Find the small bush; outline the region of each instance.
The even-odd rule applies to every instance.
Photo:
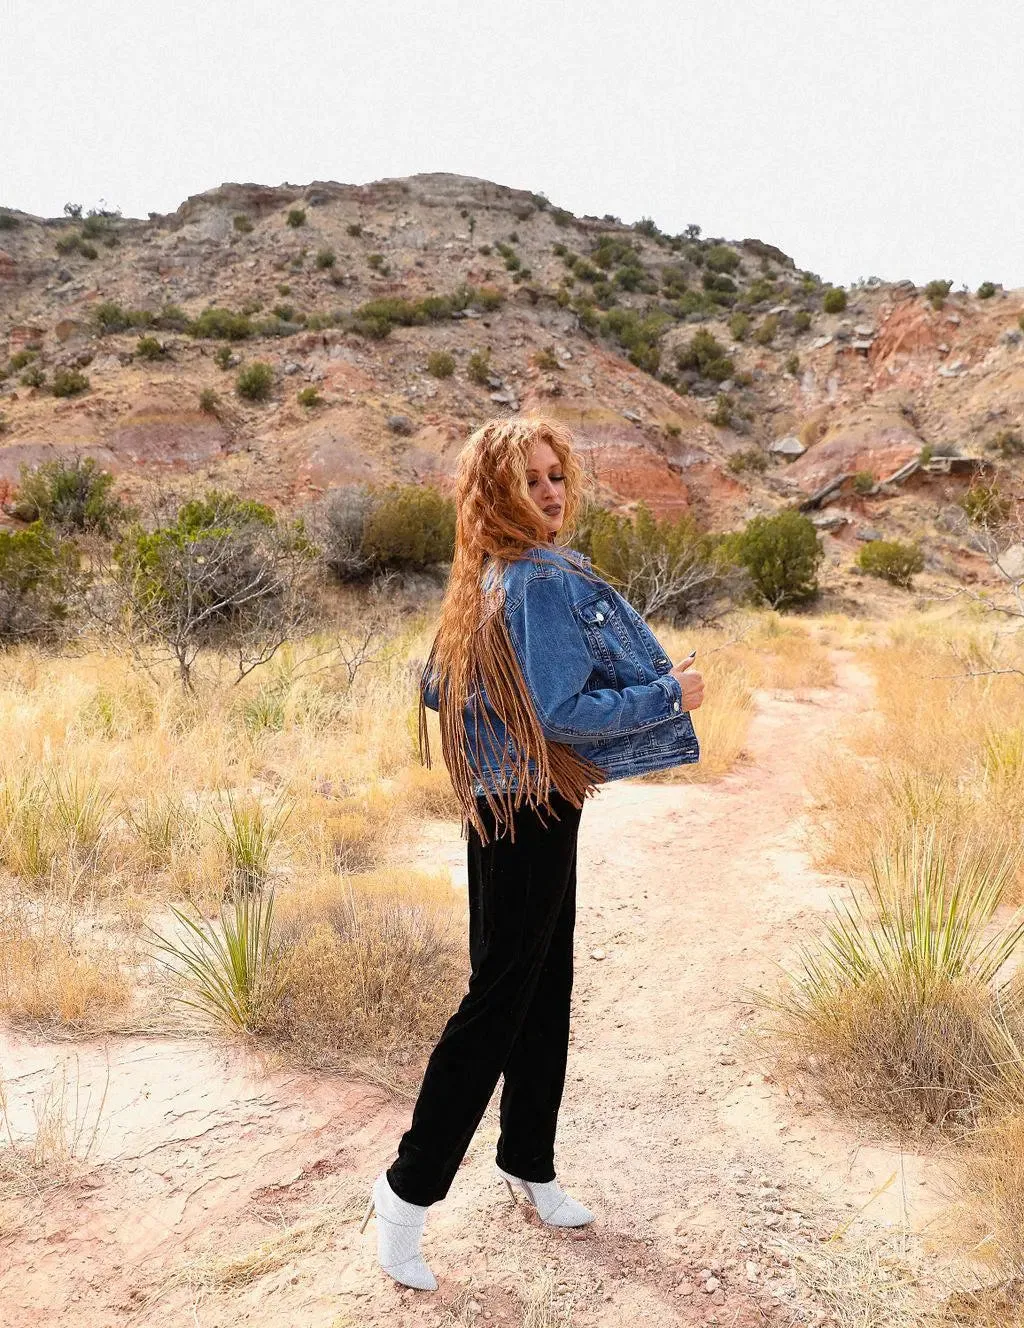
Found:
[[[442,379],[453,375],[455,368],[455,359],[448,351],[433,351],[428,355],[427,368],[428,372],[435,377]]]
[[[264,362],[256,361],[241,370],[236,378],[236,390],[238,395],[249,401],[260,402],[268,400],[271,394],[274,378],[272,367]]]
[[[139,339],[134,353],[140,358],[151,361],[166,357],[167,352],[165,347],[157,338],[150,336],[144,336]]]
[[[475,302],[482,311],[493,312],[500,308],[504,302],[504,293],[495,287],[484,286],[477,290]]]
[[[233,354],[228,344],[218,348],[213,357],[214,361],[221,370],[226,370],[231,367],[231,363],[233,358]]]
[[[252,335],[253,329],[249,316],[223,308],[210,306],[201,313],[189,326],[188,331],[194,338],[221,339],[234,341],[246,339]]]
[[[809,601],[818,594],[817,573],[823,554],[815,528],[809,519],[793,511],[784,511],[772,516],[754,517],[742,531],[728,539],[728,549],[749,574],[755,594],[772,608],[783,609]]]
[[[846,309],[848,301],[847,292],[843,287],[827,289],[823,298],[823,308],[826,313],[839,313]]]
[[[253,224],[249,217],[243,214],[236,214],[233,219],[233,226],[235,231],[244,234],[251,233],[254,229]]]
[[[9,371],[14,372],[22,370],[34,361],[38,356],[38,352],[30,349],[23,349],[10,357],[9,364]]]
[[[17,229],[20,224],[20,219],[8,212],[4,211],[0,211],[0,231],[11,231]]]
[[[701,329],[694,336],[688,344],[679,348],[676,354],[677,367],[682,370],[697,370],[702,376],[720,382],[732,377],[734,370],[734,362],[725,354],[725,349],[709,331]]]
[[[52,387],[53,395],[57,397],[67,397],[83,393],[89,389],[90,382],[87,376],[78,369],[65,369],[57,369],[54,375]]]
[[[368,255],[367,260],[368,266],[375,271],[382,271],[385,267],[385,258],[383,253],[375,252]]]
[[[433,488],[410,485],[391,488],[380,494],[368,513],[362,539],[363,550],[373,564],[383,568],[421,569],[439,563],[450,562],[454,549],[455,509],[452,501]]]
[[[951,280],[933,280],[928,282],[924,289],[924,295],[935,310],[942,309],[953,284]]]
[[[336,256],[334,251],[329,248],[323,248],[317,251],[316,260],[316,265],[318,269],[324,270],[333,268],[336,261]]]
[[[37,364],[32,364],[20,375],[19,382],[23,385],[32,388],[40,388],[44,386],[46,382],[46,375],[42,367]]]
[[[780,323],[778,315],[768,315],[754,332],[754,340],[760,345],[770,345],[774,340],[778,332]]]
[[[979,287],[977,291],[978,298],[983,299],[990,299],[996,292],[997,287],[992,281],[984,281]]]
[[[726,392],[717,394],[715,409],[710,418],[712,424],[718,427],[728,427],[732,421],[732,402],[730,397]]]
[[[853,485],[855,493],[861,496],[865,496],[871,493],[875,486],[876,481],[873,472],[869,471],[861,471],[854,474]]]
[[[362,223],[354,222],[348,224],[346,227],[346,233],[353,238],[359,238],[362,234]]]
[[[59,458],[31,468],[23,465],[13,511],[19,519],[55,527],[66,534],[94,532],[109,538],[128,516],[127,510],[111,493],[115,477],[99,467],[93,458],[76,456],[70,459]]]
[[[793,316],[793,328],[795,332],[805,332],[811,327],[811,314],[806,310],[800,309]]]
[[[219,405],[219,398],[216,392],[210,388],[204,388],[199,395],[199,408],[203,413],[215,415],[218,413]]]
[[[322,404],[324,399],[313,386],[309,386],[300,390],[297,395],[297,399],[300,404],[307,408],[314,408]]]
[[[791,353],[787,358],[784,365],[784,369],[786,373],[794,377],[798,375],[800,368],[800,361],[799,356],[795,353]]]
[[[769,464],[767,455],[760,447],[752,447],[732,454],[727,461],[727,468],[730,473],[737,474],[748,471],[759,472],[765,472]]]
[[[738,253],[726,245],[713,245],[705,252],[705,265],[713,271],[723,273],[731,273],[739,267],[741,259]]]
[[[745,313],[739,311],[731,315],[728,325],[731,334],[736,341],[741,342],[745,339],[749,331],[751,324],[751,318]]]
[[[562,365],[552,348],[545,348],[535,352],[532,358],[533,364],[540,370],[549,372],[561,370]]]
[[[983,527],[997,526],[1007,520],[1012,509],[1012,504],[1009,498],[1003,494],[997,485],[974,484],[959,501],[959,505],[971,521]]]
[[[923,553],[918,545],[900,541],[875,540],[864,545],[858,553],[857,566],[866,573],[882,578],[894,585],[906,588],[910,587],[913,576],[923,570],[924,564]]]
[[[286,220],[288,225],[293,228],[300,228],[306,224],[306,213],[304,209],[298,208],[293,208],[288,211]]]
[[[52,640],[59,635],[68,618],[71,600],[78,582],[78,555],[70,543],[62,541],[39,521],[22,531],[0,531],[0,643],[7,645],[29,640],[39,641]]]
[[[470,355],[467,366],[467,376],[474,382],[480,385],[486,386],[491,373],[490,349],[483,351],[477,350]]]
[[[578,549],[592,558],[595,567],[621,590],[624,597],[645,617],[657,614],[679,621],[703,613],[723,594],[733,571],[719,541],[701,531],[691,517],[657,519],[641,501],[633,519],[594,507],[587,509],[579,523],[574,542]]]

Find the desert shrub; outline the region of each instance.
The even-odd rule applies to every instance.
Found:
[[[240,370],[236,380],[236,392],[245,399],[256,402],[263,402],[269,399],[272,390],[274,378],[272,367],[264,362],[256,361]]]
[[[66,624],[73,595],[79,582],[77,552],[70,543],[60,540],[56,533],[38,521],[21,531],[0,531],[0,645],[5,647],[26,640],[43,641],[56,639]]]
[[[704,377],[721,382],[731,377],[734,371],[734,362],[725,354],[725,349],[709,331],[702,329],[695,333],[689,343],[678,348],[676,355],[677,366],[682,370],[696,370]]]
[[[204,388],[199,394],[199,408],[203,413],[216,415],[219,407],[219,398],[216,392],[210,388]]]
[[[378,271],[383,271],[385,268],[385,256],[379,252],[372,252],[367,257],[367,263],[371,270]]]
[[[17,229],[20,224],[20,219],[8,212],[4,211],[0,211],[0,231],[11,231]]]
[[[728,393],[718,393],[715,408],[710,417],[711,423],[718,427],[728,427],[732,421],[732,400]]]
[[[768,315],[754,332],[754,340],[760,345],[769,345],[774,341],[779,329],[779,319],[777,315]]]
[[[676,621],[705,614],[727,589],[733,571],[719,541],[701,531],[690,517],[656,519],[644,503],[640,503],[633,519],[592,506],[583,514],[574,539],[575,547],[590,557],[601,574],[617,585],[624,597],[644,616],[659,615]]]
[[[738,311],[731,315],[728,324],[730,333],[736,341],[743,341],[748,333],[751,323],[750,317],[745,313]]]
[[[83,393],[89,389],[90,382],[87,376],[78,369],[68,368],[63,368],[55,371],[51,390],[56,397],[67,397]]]
[[[897,540],[890,541],[876,540],[863,545],[858,554],[857,566],[867,573],[889,581],[893,585],[909,589],[914,575],[924,569],[923,553],[918,545]]]
[[[763,472],[768,468],[768,456],[760,447],[752,447],[732,454],[727,461],[727,468],[730,473],[737,474],[748,471]]]
[[[251,233],[254,229],[253,224],[250,218],[244,214],[238,214],[233,217],[233,227],[236,232],[243,233]]]
[[[978,286],[977,295],[979,299],[990,299],[996,292],[997,287],[992,281],[985,281]]]
[[[202,648],[231,648],[241,677],[271,659],[281,645],[295,636],[314,608],[306,574],[316,554],[299,523],[279,521],[270,507],[213,489],[181,506],[173,521],[148,531],[137,524],[127,530],[115,549],[112,563],[92,606],[99,622],[138,647],[150,647],[175,661],[183,688],[191,690],[193,665]]]
[[[869,471],[859,471],[854,475],[853,484],[854,490],[858,495],[865,496],[871,493],[875,486],[876,481],[873,472]]]
[[[533,364],[540,370],[549,372],[560,370],[562,366],[551,347],[541,349],[534,353],[532,360]]]
[[[27,348],[19,351],[10,357],[9,364],[9,368],[11,372],[17,372],[24,369],[38,357],[38,352]]]
[[[872,859],[866,901],[857,896],[828,922],[820,944],[800,949],[797,969],[777,999],[767,998],[779,1017],[776,1033],[791,1060],[809,1070],[826,1099],[845,1110],[870,1111],[905,1129],[923,1125],[956,1130],[977,1124],[980,1105],[1013,1060],[1007,1057],[1006,1014],[1017,1004],[999,971],[1021,942],[1024,925],[1017,917],[998,926],[996,914],[1014,868],[1013,850],[986,864],[966,853],[951,853],[933,827],[915,829],[903,846],[882,848]]]
[[[321,248],[316,255],[316,265],[318,269],[324,270],[329,269],[334,267],[336,260],[335,252],[329,248]]]
[[[436,378],[446,378],[453,375],[455,368],[455,359],[449,352],[437,350],[430,353],[427,359],[427,371]]]
[[[357,222],[351,222],[346,227],[346,232],[350,237],[355,238],[361,237],[363,228],[361,223]]]
[[[213,357],[214,361],[220,369],[226,370],[231,367],[231,363],[233,358],[233,353],[228,345],[223,345],[217,349]]]
[[[491,372],[490,349],[482,351],[476,350],[470,355],[467,365],[467,376],[474,382],[480,385],[487,385]]]
[[[670,316],[656,309],[643,314],[627,309],[611,309],[603,318],[603,330],[624,349],[630,362],[652,374],[658,370],[661,356],[660,338],[671,322]]]
[[[81,533],[94,532],[109,538],[128,516],[128,511],[111,492],[115,477],[100,468],[92,457],[76,456],[70,459],[59,458],[31,468],[23,465],[13,511],[19,519],[31,522],[41,522],[60,531]]]
[[[297,399],[300,405],[309,408],[313,408],[323,404],[323,398],[314,386],[307,386],[299,391],[297,395]]]
[[[166,348],[156,337],[145,336],[138,339],[135,352],[138,357],[151,361],[166,357]]]
[[[784,367],[786,373],[794,377],[799,373],[800,365],[799,355],[795,353],[791,353],[786,359]]]
[[[949,293],[953,284],[951,280],[936,279],[928,282],[924,289],[924,296],[935,309],[941,309],[944,305],[946,297]]]
[[[959,505],[971,521],[983,527],[990,527],[999,525],[1008,519],[1013,503],[996,485],[973,484],[959,501]]]
[[[823,299],[823,308],[826,313],[838,313],[846,309],[848,301],[847,293],[844,288],[831,288],[825,292]]]
[[[450,561],[454,552],[455,510],[452,500],[430,487],[407,485],[388,488],[378,494],[367,516],[361,545],[373,564],[379,567],[415,570]]]
[[[806,310],[800,309],[793,316],[793,328],[795,332],[805,332],[811,327],[811,314]]]
[[[40,365],[33,363],[20,375],[19,382],[23,385],[32,388],[40,388],[44,386],[46,382],[46,374]]]
[[[306,213],[304,209],[298,208],[293,208],[288,211],[286,219],[288,225],[293,228],[299,228],[305,225],[306,221]]]
[[[189,325],[188,330],[193,337],[212,339],[222,339],[234,341],[245,339],[251,336],[253,331],[249,316],[216,306],[211,306],[206,309]]]
[[[817,570],[824,555],[815,528],[809,519],[794,511],[784,511],[771,516],[756,516],[739,532],[726,540],[728,551],[747,572],[756,596],[772,608],[784,609],[813,599],[818,594]]]
[[[497,288],[486,286],[478,289],[476,293],[475,303],[485,312],[492,312],[500,308],[504,301],[504,293]]]
[[[740,263],[740,256],[733,249],[726,245],[713,245],[705,253],[705,265],[713,271],[723,273],[730,273],[736,270]]]

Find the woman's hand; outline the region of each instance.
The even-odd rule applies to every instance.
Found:
[[[670,676],[674,677],[680,685],[682,696],[682,710],[691,711],[699,708],[703,701],[704,695],[704,682],[701,674],[693,670],[695,652],[681,663],[672,668]]]

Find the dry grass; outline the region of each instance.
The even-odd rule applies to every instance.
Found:
[[[281,899],[276,920],[277,934],[285,949],[286,977],[283,999],[265,1032],[302,1064],[365,1070],[372,1060],[375,1073],[402,1082],[402,1067],[431,1045],[457,1004],[467,973],[464,942],[449,876],[391,870],[348,878],[324,877]]]
[[[969,846],[984,857],[1024,826],[1024,676],[986,672],[994,668],[1020,666],[1024,659],[1024,637],[999,637],[972,622],[922,621],[894,625],[888,645],[868,647],[862,655],[876,679],[877,713],[856,723],[849,740],[853,751],[823,757],[811,778],[816,800],[812,849],[818,864],[858,878],[865,876],[871,856],[900,843],[916,828],[933,826],[951,848]],[[1024,900],[1024,862],[1019,866],[1010,897]]]
[[[86,1164],[95,1145],[106,1099],[107,1081],[99,1101],[94,1108],[90,1095],[82,1102],[77,1073],[70,1079],[67,1065],[63,1063],[32,1101],[33,1125],[30,1131],[16,1129],[10,1117],[6,1089],[0,1080],[0,1198],[7,1199],[29,1196],[66,1183]]]
[[[133,983],[117,955],[101,942],[89,946],[77,939],[73,917],[57,907],[33,908],[26,899],[11,895],[0,909],[0,1010],[13,1024],[31,1027],[38,1034],[93,1033],[119,1027],[132,1003]]]

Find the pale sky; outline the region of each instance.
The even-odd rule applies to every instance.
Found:
[[[706,234],[770,241],[827,281],[845,284],[874,274],[889,280],[947,278],[974,288],[984,279],[1024,287],[1024,7],[1019,0],[619,0],[299,0],[129,0],[0,0],[0,204],[53,217],[68,200],[119,207],[127,217],[174,210],[183,199],[227,181],[304,184],[315,179],[357,183],[427,171],[452,171],[536,191],[577,213],[613,214],[628,222],[647,216],[672,233],[695,221]]]

